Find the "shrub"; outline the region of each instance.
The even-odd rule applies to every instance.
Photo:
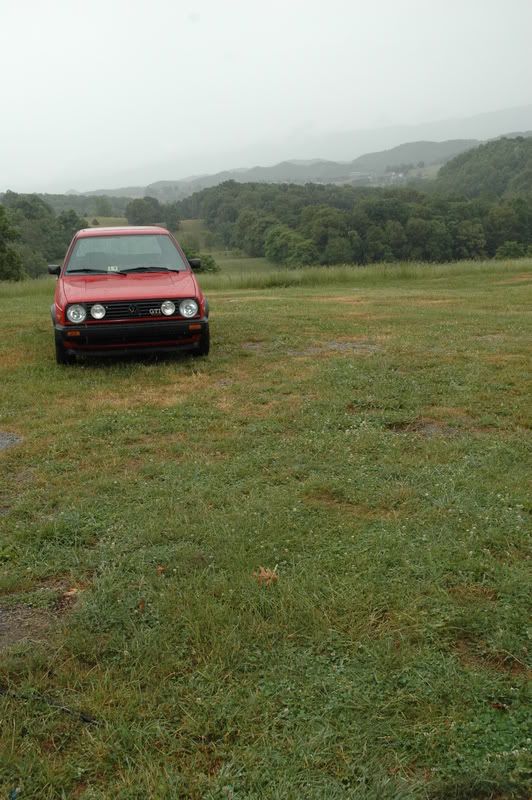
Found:
[[[526,252],[526,249],[524,245],[515,241],[506,241],[498,247],[495,256],[497,259],[512,258],[519,258],[525,256]]]

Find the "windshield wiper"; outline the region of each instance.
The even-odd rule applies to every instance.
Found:
[[[86,268],[80,269],[74,269],[66,271],[66,275],[77,273],[94,274],[121,274],[119,271],[97,270]]]
[[[83,269],[67,269],[66,273],[67,275],[71,275],[75,272],[94,272],[99,275],[103,275],[108,273],[106,269],[90,269],[90,267],[83,267]]]
[[[179,270],[174,268],[163,266],[138,266],[136,267],[127,267],[121,270],[122,273],[127,273],[136,271],[143,272],[152,272],[165,271],[178,272]]]

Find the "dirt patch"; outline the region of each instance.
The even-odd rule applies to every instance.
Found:
[[[73,586],[64,590],[58,597],[55,603],[54,608],[55,612],[60,615],[66,613],[71,610],[77,601],[82,588],[77,586]]]
[[[513,354],[500,354],[488,355],[482,357],[488,362],[494,364],[505,364],[514,362],[524,360],[524,354],[517,353]]]
[[[453,307],[459,305],[454,299],[430,298],[412,298],[411,301],[413,305],[423,307],[442,306],[446,306],[453,305]]]
[[[326,488],[313,491],[308,494],[305,499],[310,504],[335,509],[356,517],[367,520],[376,520],[389,519],[399,515],[399,511],[382,508],[372,508],[363,504],[357,504],[345,499]]]
[[[503,334],[484,334],[473,337],[479,341],[483,341],[497,343],[504,341],[505,337]]]
[[[460,433],[459,429],[449,426],[437,420],[427,419],[419,419],[408,422],[400,422],[388,423],[385,427],[389,430],[398,433],[414,433],[429,438],[435,436],[454,436]]]
[[[58,576],[43,580],[37,585],[25,586],[22,591],[12,587],[2,593],[4,597],[20,593],[21,603],[10,605],[0,605],[0,653],[13,645],[20,643],[37,643],[45,641],[49,631],[58,618],[72,610],[82,591],[87,587],[88,583],[79,583],[74,585],[66,577]],[[50,592],[50,597],[47,608],[33,607],[29,604],[33,595],[42,592]]]
[[[457,420],[470,424],[474,423],[472,419],[464,408],[459,407],[439,406],[427,406],[424,410],[430,420],[441,417],[451,417]]]
[[[232,398],[226,396],[222,396],[217,400],[215,402],[215,406],[221,411],[225,413],[230,413],[233,409],[236,401]]]
[[[460,601],[472,602],[483,601],[496,601],[498,598],[497,592],[491,588],[478,584],[466,584],[452,587],[447,591],[456,599]]]
[[[333,304],[340,303],[338,304],[350,305],[359,304],[367,301],[367,299],[359,296],[355,297],[337,296],[321,296],[317,297],[309,297],[308,299],[313,302]]]
[[[264,346],[264,342],[257,341],[257,342],[250,341],[246,342],[242,342],[241,347],[245,350],[255,352],[262,350]]]
[[[143,407],[170,408],[185,401],[191,395],[203,390],[205,386],[205,376],[201,373],[192,373],[184,377],[180,377],[176,380],[169,379],[166,383],[142,387],[136,384],[126,383],[122,388],[120,392],[107,390],[97,391],[91,394],[91,404],[109,408],[134,408]],[[66,405],[71,403],[71,397],[58,398],[56,402],[62,402]]]
[[[460,663],[466,668],[476,670],[486,670],[518,676],[532,677],[532,670],[527,669],[527,665],[510,653],[502,652],[486,653],[481,651],[474,642],[467,640],[460,640],[456,642],[454,649]]]
[[[378,345],[370,342],[357,340],[358,341],[340,341],[334,340],[300,350],[287,350],[285,354],[293,356],[301,356],[322,355],[328,352],[350,353],[357,354],[372,354],[376,352],[380,349]]]
[[[372,354],[380,349],[379,345],[372,342],[357,340],[332,340],[300,349],[294,349],[290,348],[278,354],[296,357],[323,355],[331,352],[361,354]],[[264,341],[247,341],[240,344],[243,349],[249,352],[259,352],[263,350],[267,343]]]
[[[0,653],[15,644],[28,642],[39,643],[45,640],[49,629],[53,623],[55,617],[51,613],[42,609],[36,609],[25,606],[0,607]]]
[[[273,296],[265,295],[256,295],[250,294],[242,297],[238,297],[226,298],[226,302],[233,303],[246,303],[246,304],[250,301],[270,301],[268,300],[279,301],[283,300],[288,302],[286,297]]]
[[[9,447],[16,445],[22,441],[22,437],[16,434],[8,432],[0,431],[0,451]]]
[[[503,285],[520,284],[524,284],[529,283],[532,279],[532,273],[522,273],[514,276],[510,277],[503,281],[498,281],[493,285]]]

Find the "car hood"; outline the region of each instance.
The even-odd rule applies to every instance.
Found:
[[[99,301],[110,301],[197,297],[197,288],[193,273],[186,271],[179,272],[161,272],[117,274],[77,275],[65,275],[61,278],[64,295],[67,303],[87,303]]]

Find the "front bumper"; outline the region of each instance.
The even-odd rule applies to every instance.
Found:
[[[54,328],[56,341],[63,346],[69,355],[117,355],[125,353],[139,353],[148,351],[167,352],[193,349],[199,343],[202,333],[208,328],[208,317],[200,319],[182,320],[158,320],[154,322],[124,323],[94,323],[78,325],[62,325],[55,323]]]

